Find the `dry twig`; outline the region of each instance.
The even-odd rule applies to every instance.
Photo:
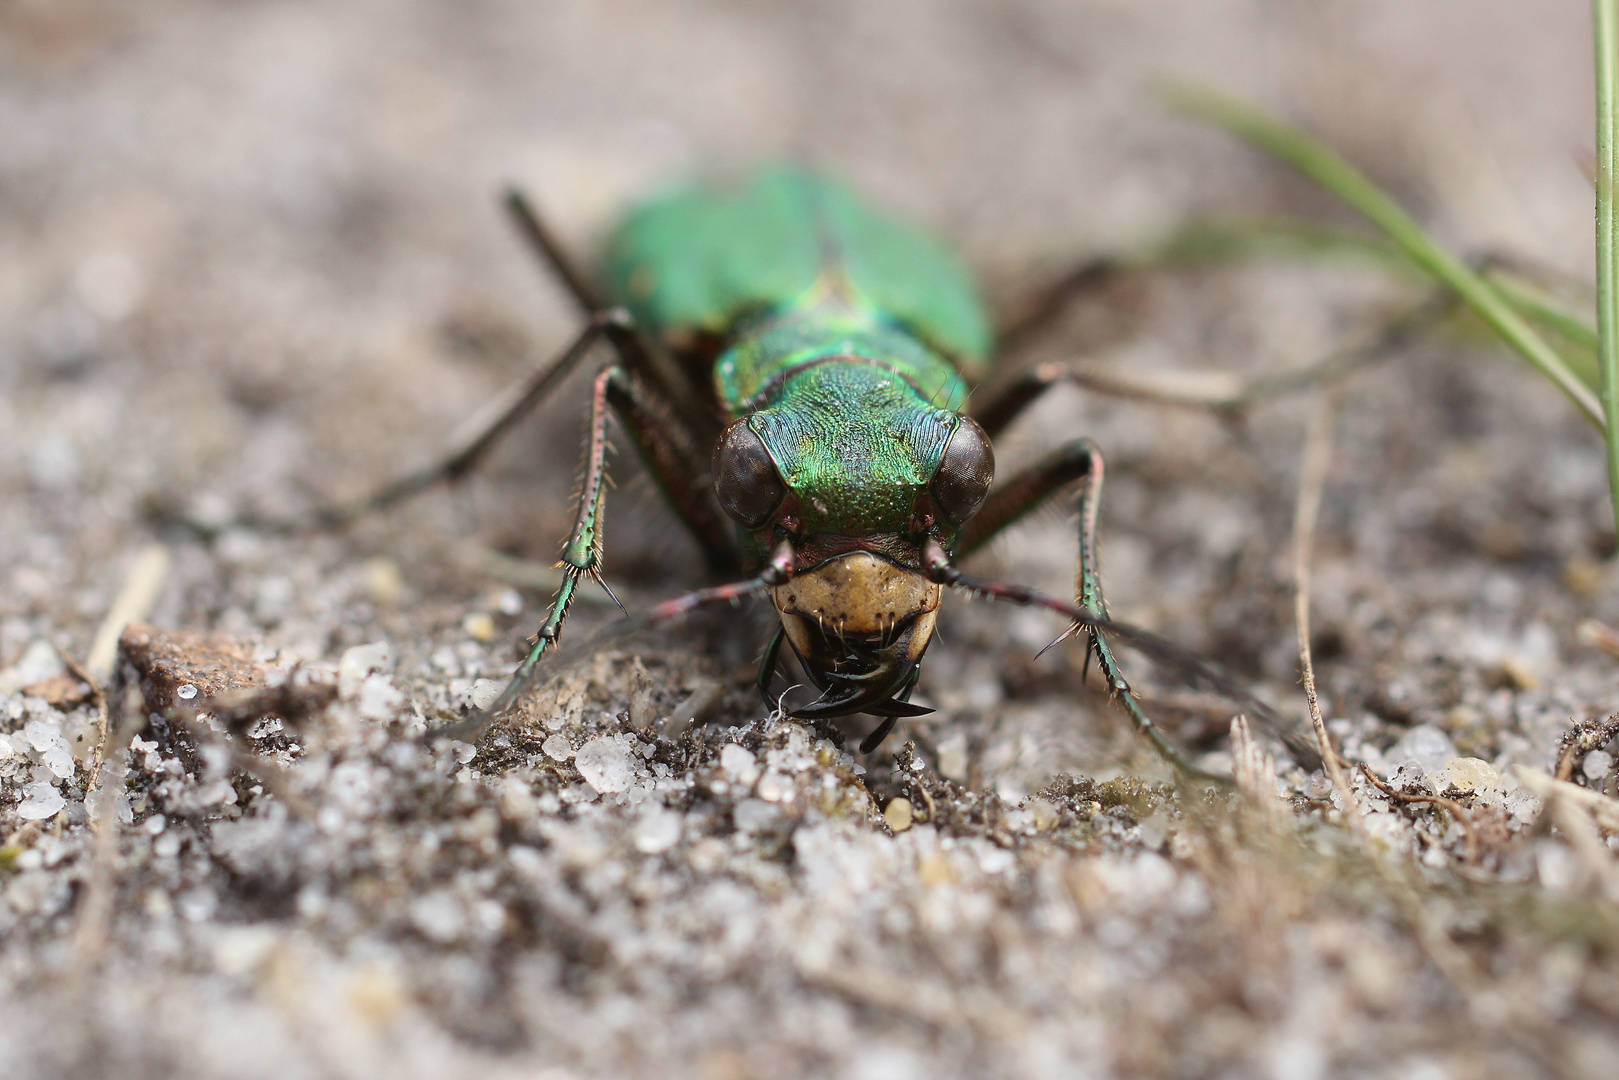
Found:
[[[1599,830],[1619,831],[1619,801],[1577,785],[1552,778],[1521,766],[1514,766],[1514,775],[1533,793],[1541,799],[1578,859],[1583,873],[1585,888],[1591,888],[1611,899],[1619,898],[1619,870]]]
[[[1319,704],[1310,646],[1309,602],[1311,562],[1315,528],[1332,447],[1334,422],[1341,398],[1339,393],[1330,389],[1321,395],[1306,437],[1293,530],[1293,565],[1295,585],[1295,617],[1304,690],[1324,767],[1343,801],[1346,814],[1359,830],[1360,809],[1329,738]]]
[[[115,901],[118,837],[117,797],[124,773],[119,756],[144,721],[138,710],[132,716],[121,692],[113,696],[108,736],[101,741],[97,769],[89,781],[90,791],[102,792],[95,819],[95,845],[93,850],[90,877],[75,926],[72,947],[76,980],[82,984],[97,967],[105,950]]]
[[[94,749],[88,770],[86,785],[86,796],[97,790],[101,766],[105,758],[110,731],[108,703],[104,687],[90,672],[88,668],[64,649],[57,647],[57,654],[72,674],[90,687],[92,699],[97,709],[98,723],[97,743]]]
[[[1469,863],[1475,863],[1481,852],[1480,843],[1475,826],[1465,808],[1459,803],[1444,796],[1403,793],[1377,777],[1365,762],[1359,762],[1359,767],[1364,776],[1372,785],[1389,798],[1408,803],[1425,803],[1438,806],[1448,811],[1458,822],[1464,830],[1466,846],[1466,858]]]
[[[170,560],[168,549],[160,544],[152,544],[141,550],[134,559],[120,592],[111,605],[93,640],[85,666],[93,677],[92,685],[105,681],[110,675],[118,655],[119,639],[126,626],[145,619],[156,601],[167,573]]]

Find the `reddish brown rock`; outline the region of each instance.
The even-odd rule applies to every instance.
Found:
[[[254,659],[251,646],[236,638],[186,630],[163,630],[141,623],[129,625],[120,638],[120,652],[140,673],[142,690],[148,710],[161,711],[177,704],[198,707],[224,692],[256,688],[265,682],[265,668]],[[187,699],[179,698],[178,689],[187,684],[197,687],[197,694]]]

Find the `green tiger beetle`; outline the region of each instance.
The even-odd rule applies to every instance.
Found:
[[[875,750],[899,719],[931,711],[910,701],[947,587],[1058,612],[1083,634],[1112,695],[1155,749],[1185,772],[1197,772],[1140,707],[1108,642],[1110,633],[1209,684],[1276,731],[1289,726],[1216,667],[1145,631],[1109,620],[1096,565],[1097,512],[1104,472],[1102,455],[1089,439],[1077,438],[993,489],[993,438],[1066,371],[1047,364],[974,393],[993,374],[992,327],[962,263],[930,235],[871,209],[843,185],[805,169],[777,165],[730,185],[691,185],[650,201],[624,217],[607,246],[603,289],[570,259],[519,192],[506,202],[524,236],[560,279],[589,321],[568,347],[533,374],[509,407],[458,452],[323,520],[344,521],[466,472],[603,340],[617,355],[594,379],[584,477],[573,530],[562,552],[563,581],[531,649],[503,693],[477,717],[485,724],[515,702],[558,637],[583,578],[601,579],[608,413],[615,413],[671,507],[696,540],[714,574],[753,576],[670,600],[651,611],[651,622],[756,594],[770,595],[781,621],[763,655],[757,683],[768,704],[810,721],[863,713],[882,718],[860,749]],[[966,577],[955,565],[1021,517],[1072,484],[1078,487],[1079,559],[1073,603],[1019,586]],[[768,694],[784,641],[821,694],[789,708]],[[1055,285],[1045,309],[1085,282],[1085,269]]]

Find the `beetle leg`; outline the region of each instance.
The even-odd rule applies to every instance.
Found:
[[[1089,439],[1074,440],[993,492],[977,515],[970,520],[958,544],[962,558],[1073,481],[1082,481],[1079,502],[1079,556],[1075,585],[1075,603],[1080,610],[1106,622],[1108,614],[1097,567],[1096,533],[1104,468],[1102,455]],[[1086,671],[1093,656],[1106,680],[1110,696],[1120,704],[1138,731],[1176,768],[1192,774],[1201,774],[1148,716],[1131,690],[1108,641],[1093,622],[1076,622],[1062,635],[1063,639],[1077,632],[1086,633]]]
[[[770,684],[776,672],[781,646],[785,638],[785,629],[778,625],[765,650],[760,663],[756,684],[760,694],[767,706],[774,710],[780,707],[780,700],[771,698],[769,691]]]
[[[1094,445],[1086,438],[1065,444],[1034,465],[1007,480],[996,482],[983,505],[964,526],[955,546],[957,560],[963,560],[1076,480],[1089,475],[1094,455]]]
[[[589,278],[566,252],[554,234],[545,224],[524,192],[516,186],[510,186],[504,191],[503,204],[523,239],[557,277],[585,316],[592,315],[607,306],[601,295]]]
[[[662,354],[650,347],[644,338],[626,318],[624,326],[610,336],[621,362],[629,371],[647,382],[658,391],[697,440],[709,444],[719,431],[714,417],[703,407],[683,374]],[[504,196],[504,204],[522,238],[561,282],[584,315],[595,317],[606,309],[606,302],[589,278],[563,248],[524,193],[516,187],[509,187]]]
[[[622,369],[610,365],[595,378],[591,400],[591,415],[584,473],[573,529],[564,547],[559,565],[563,572],[563,579],[544,623],[534,638],[531,649],[502,693],[483,713],[489,717],[496,716],[512,703],[527,683],[528,677],[543,656],[557,641],[580,582],[586,575],[599,578],[601,559],[601,517],[607,483],[606,467],[608,400],[609,388],[615,378],[622,378]]]
[[[1078,440],[1068,448],[1073,460],[1085,458],[1086,468],[1082,475],[1078,510],[1079,524],[1079,554],[1075,584],[1075,602],[1084,611],[1104,619],[1109,615],[1099,576],[1096,537],[1105,464],[1100,451],[1087,440]],[[1160,755],[1181,771],[1196,774],[1202,772],[1191,764],[1148,715],[1132,691],[1105,635],[1096,626],[1083,626],[1076,621],[1065,634],[1084,633],[1086,637],[1087,666],[1093,655],[1107,684],[1111,697],[1121,705],[1138,731],[1150,741]]]
[[[1121,639],[1156,662],[1179,671],[1194,682],[1225,697],[1284,744],[1295,761],[1309,771],[1320,767],[1321,758],[1313,740],[1299,731],[1268,704],[1258,698],[1219,665],[1185,649],[1155,633],[1127,623],[1121,623],[1077,603],[1050,596],[1026,586],[969,577],[958,571],[937,541],[931,541],[923,559],[930,579],[965,590],[975,595],[1055,611],[1094,634],[1104,633]],[[1110,686],[1138,725],[1145,720],[1144,733],[1166,759],[1190,775],[1210,776],[1189,763],[1140,709],[1117,670],[1110,648],[1098,651],[1104,661],[1104,673],[1111,671]]]
[[[1014,353],[1034,342],[1053,327],[1074,302],[1087,294],[1101,291],[1130,271],[1130,266],[1118,260],[1103,256],[1089,258],[1076,263],[1040,289],[1015,316],[998,320],[995,336],[1003,355]]]
[[[364,499],[316,511],[306,525],[319,528],[339,526],[394,505],[437,484],[458,479],[476,467],[500,439],[549,396],[603,337],[610,337],[613,328],[627,328],[629,316],[617,308],[595,315],[573,341],[553,360],[539,368],[510,395],[511,400],[476,430],[470,438],[435,462],[391,482]]]
[[[1292,370],[1246,378],[1231,377],[1223,384],[1192,385],[1187,381],[1177,384],[1166,378],[1130,375],[1098,366],[1059,361],[1036,364],[999,385],[987,387],[970,404],[969,412],[992,439],[1056,383],[1068,382],[1096,392],[1160,404],[1232,412],[1272,398],[1299,392],[1340,378],[1386,358],[1450,314],[1458,303],[1452,293],[1437,293],[1386,326],[1369,344],[1337,352],[1319,361]]]
[[[579,544],[582,534],[594,530],[594,525],[586,525],[600,516],[601,490],[598,486],[593,510],[583,497],[591,491],[589,462],[604,462],[605,440],[594,437],[604,425],[592,425],[593,435],[587,467],[587,483],[583,489],[578,520],[564,556],[564,581],[544,626],[535,636],[533,648],[492,704],[437,732],[441,736],[473,742],[527,689],[546,650],[558,639],[560,626],[580,577],[595,569],[579,570],[567,561],[569,554],[590,549],[589,543]],[[629,616],[599,629],[586,640],[598,647],[623,639],[642,628],[676,618],[702,607],[739,601],[781,585],[792,577],[795,560],[790,542],[780,543],[760,572],[752,578],[703,588],[661,603],[645,614]],[[598,388],[614,374],[611,368],[596,380]],[[592,402],[604,401],[599,393]],[[592,419],[603,416],[598,410]]]

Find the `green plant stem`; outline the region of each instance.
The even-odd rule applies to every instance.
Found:
[[[1605,418],[1611,495],[1614,507],[1616,531],[1619,531],[1619,399],[1619,287],[1619,254],[1616,250],[1613,193],[1616,147],[1616,99],[1619,95],[1619,72],[1616,68],[1616,55],[1619,51],[1619,23],[1616,19],[1615,0],[1592,0],[1595,63],[1597,147],[1596,194],[1597,294],[1598,353]]]
[[[1551,381],[1598,427],[1607,429],[1601,400],[1569,367],[1562,357],[1505,301],[1496,289],[1433,239],[1408,213],[1353,165],[1309,135],[1240,100],[1200,89],[1173,86],[1169,91],[1170,103],[1188,114],[1213,123],[1278,158],[1347,202],[1395,241],[1420,266],[1455,292],[1510,346]]]

